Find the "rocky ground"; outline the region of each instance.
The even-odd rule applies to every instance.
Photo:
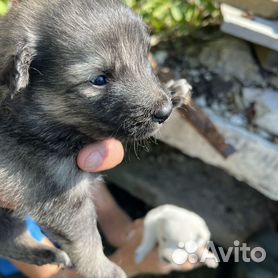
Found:
[[[260,60],[257,54],[255,46],[247,42],[224,34],[219,31],[203,30],[191,37],[173,42],[162,43],[155,48],[154,55],[160,66],[169,68],[175,72],[177,78],[186,78],[193,86],[193,98],[200,107],[212,109],[215,114],[229,120],[232,124],[248,129],[271,142],[278,143],[278,127],[277,123],[278,113],[278,77],[277,75],[278,56],[273,56],[277,61],[271,64]]]
[[[259,265],[236,263],[231,262],[221,264],[217,270],[203,268],[187,273],[173,273],[165,277],[181,278],[228,277],[244,278],[263,277],[268,278],[277,277],[277,250],[271,246],[277,246],[277,221],[274,216],[277,211],[277,202],[272,201],[244,183],[238,181],[222,170],[206,164],[199,160],[191,158],[172,148],[160,143],[149,148],[142,148],[134,155],[132,150],[127,154],[125,163],[108,173],[107,180],[117,185],[123,189],[112,186],[112,190],[119,202],[134,218],[141,217],[152,207],[165,203],[172,203],[194,211],[201,215],[207,222],[216,243],[226,248],[233,245],[235,239],[252,244],[261,240],[266,243],[268,255],[267,261]],[[154,56],[158,63],[165,71],[169,69],[174,72],[176,78],[186,78],[193,86],[193,98],[197,104],[205,110],[209,109],[230,122],[251,132],[274,144],[278,144],[277,108],[278,98],[278,90],[277,63],[273,63],[270,67],[265,67],[256,54],[256,49],[251,44],[224,34],[218,31],[206,29],[199,32],[190,37],[172,42],[161,43],[153,49]],[[149,278],[154,276],[143,276]]]

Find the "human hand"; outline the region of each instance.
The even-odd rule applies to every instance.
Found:
[[[84,147],[79,153],[77,159],[77,163],[80,168],[84,171],[89,172],[98,172],[112,168],[119,164],[123,160],[124,152],[122,144],[118,140],[111,138],[94,144],[90,144]]]
[[[140,244],[143,236],[144,225],[142,219],[139,219],[134,222],[128,239],[126,243],[113,254],[110,259],[120,266],[126,272],[128,276],[134,276],[140,274],[167,274],[173,271],[187,271],[191,270],[196,267],[200,266],[200,264],[194,264],[186,263],[182,265],[170,264],[162,262],[161,261],[158,254],[158,249],[154,248],[145,258],[140,264],[136,264],[135,259],[135,254],[136,250]]]

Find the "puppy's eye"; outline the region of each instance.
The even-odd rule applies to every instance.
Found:
[[[104,75],[100,75],[98,76],[94,79],[90,80],[91,83],[96,86],[105,86],[108,82],[108,80],[106,76]]]

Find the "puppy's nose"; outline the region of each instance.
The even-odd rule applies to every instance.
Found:
[[[170,115],[172,111],[172,103],[171,103],[167,101],[163,105],[154,115],[153,113],[153,121],[158,123],[160,124],[166,121]]]

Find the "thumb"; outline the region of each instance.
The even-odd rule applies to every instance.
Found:
[[[98,172],[112,168],[119,164],[122,160],[124,156],[124,152],[122,144],[116,139],[111,138],[97,143],[88,145],[83,148],[79,153],[77,159],[77,163],[80,168],[84,171],[91,172]]]

